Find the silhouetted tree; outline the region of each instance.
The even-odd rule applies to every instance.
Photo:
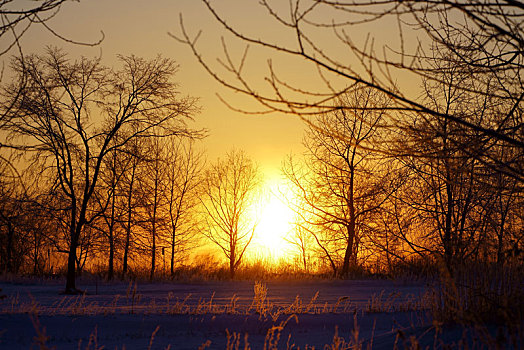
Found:
[[[317,227],[310,230],[330,261],[334,272],[337,272],[335,261],[338,255],[342,257],[340,275],[347,276],[351,267],[356,265],[359,245],[365,233],[369,231],[369,223],[373,214],[379,209],[389,195],[386,179],[390,176],[385,165],[387,161],[371,151],[373,143],[381,142],[379,129],[381,124],[387,117],[383,107],[387,106],[388,100],[371,89],[358,89],[342,96],[339,105],[345,105],[341,109],[319,115],[310,123],[304,143],[307,150],[304,169],[300,169],[290,161],[283,170],[295,188],[296,195],[302,199],[303,205],[296,210],[310,227]]]
[[[23,267],[24,259],[27,255],[28,251],[28,242],[24,222],[24,200],[26,196],[24,189],[21,185],[21,177],[18,172],[13,166],[11,160],[0,158],[0,259],[0,271],[10,273],[17,273]]]
[[[40,274],[44,272],[49,258],[46,253],[51,246],[56,224],[51,212],[45,202],[47,198],[44,192],[47,188],[48,183],[41,175],[41,169],[36,170],[39,164],[27,164],[19,159],[15,151],[11,159],[0,158],[0,270],[12,273],[27,273]]]
[[[143,154],[144,150],[142,146],[143,140],[136,138],[129,142],[122,148],[123,158],[122,162],[126,170],[123,174],[123,178],[120,184],[120,192],[122,192],[122,200],[121,207],[124,214],[121,224],[125,232],[123,248],[122,267],[122,278],[128,273],[128,262],[132,245],[132,229],[136,223],[135,215],[140,205],[140,200],[137,185],[139,169],[140,164],[144,159]]]
[[[102,165],[100,179],[100,184],[94,193],[97,209],[100,213],[100,219],[94,222],[92,226],[100,232],[104,242],[97,242],[103,248],[99,249],[105,253],[108,251],[107,268],[107,277],[110,281],[114,276],[115,255],[117,248],[119,224],[122,220],[123,211],[119,204],[122,196],[120,183],[127,169],[123,163],[121,150],[116,149],[108,155]]]
[[[151,139],[144,145],[146,148],[142,170],[138,183],[141,196],[141,211],[142,217],[140,221],[145,234],[143,240],[146,250],[150,255],[150,281],[154,278],[157,261],[157,251],[162,239],[162,233],[165,233],[165,227],[167,223],[167,218],[162,211],[166,204],[166,199],[164,195],[166,188],[168,165],[166,161],[164,149],[165,145],[165,139]]]
[[[481,154],[493,156],[500,142],[486,140],[482,132],[444,118],[440,119],[430,119],[406,114],[405,119],[411,119],[411,128],[406,128],[403,137],[409,141],[405,143],[404,154],[399,158],[412,172],[413,178],[408,181],[401,198],[406,204],[418,209],[413,221],[420,221],[424,228],[421,237],[428,240],[423,245],[442,258],[450,273],[460,263],[477,258],[480,245],[488,234],[487,218],[491,216],[491,209],[484,199],[492,197],[491,188],[482,180],[486,173],[498,173],[503,174],[507,172],[494,170],[492,164],[474,155]],[[427,65],[440,73],[437,80],[424,79],[424,88],[428,106],[441,113],[454,115],[464,121],[476,125],[490,121],[495,125],[505,117],[504,111],[505,103],[492,95],[489,89],[484,96],[476,93],[481,87],[488,84],[476,77],[474,69],[468,66],[461,66],[448,57],[448,53],[434,49]],[[515,160],[508,157],[505,163],[511,165]],[[468,53],[467,50],[461,54],[465,57]]]
[[[256,201],[260,179],[258,168],[242,151],[232,150],[227,154],[225,159],[220,159],[209,167],[205,176],[202,193],[202,204],[207,225],[202,233],[220,248],[229,262],[230,277],[234,278],[236,269],[240,264],[247,248],[252,239],[256,225],[254,218],[249,216],[248,209]]]
[[[520,1],[453,0],[440,2],[411,0],[361,1],[289,1],[286,8],[279,3],[263,0],[257,3],[279,36],[237,25],[229,13],[220,11],[212,0],[202,0],[224,31],[223,56],[216,65],[199,47],[205,35],[190,35],[182,20],[180,34],[174,37],[187,45],[211,76],[227,88],[258,101],[261,110],[244,111],[250,113],[278,112],[297,115],[312,124],[311,116],[345,109],[338,97],[356,88],[370,88],[386,95],[390,100],[387,106],[388,117],[380,126],[392,133],[384,142],[368,145],[372,149],[392,156],[405,165],[402,190],[387,203],[379,220],[384,227],[372,237],[375,243],[387,251],[386,258],[417,255],[421,257],[440,257],[450,269],[457,260],[478,258],[479,251],[500,256],[510,243],[504,228],[513,226],[506,219],[518,220],[518,198],[522,197],[524,177],[524,74],[524,7]],[[288,60],[311,72],[306,83],[291,80],[286,72],[280,71],[279,59]],[[257,58],[269,55],[267,74],[258,75],[248,68],[254,50]],[[245,52],[235,58],[239,43],[246,46]],[[386,233],[392,240],[385,243]]]
[[[175,134],[188,133],[184,123],[192,111],[194,100],[187,98],[179,98],[175,84],[170,81],[177,67],[171,60],[158,57],[149,61],[132,56],[119,58],[123,68],[117,71],[103,66],[99,59],[90,60],[85,58],[72,62],[61,50],[49,49],[45,55],[33,55],[13,60],[13,69],[17,76],[3,91],[2,113],[7,117],[7,128],[11,142],[10,146],[25,150],[47,158],[50,166],[54,169],[57,183],[69,204],[68,241],[68,258],[66,288],[66,293],[76,293],[75,284],[77,251],[84,227],[92,222],[97,213],[89,214],[94,191],[98,183],[102,163],[107,156],[136,137],[152,137],[162,134]],[[117,134],[124,131],[130,131],[119,142],[113,143]]]
[[[311,264],[310,259],[312,241],[310,232],[303,227],[303,225],[296,223],[294,231],[290,236],[286,238],[286,241],[294,245],[298,251],[298,258],[299,264],[301,264],[304,272],[309,273]]]
[[[166,191],[164,195],[166,199],[166,208],[168,219],[166,239],[170,249],[170,275],[174,276],[175,259],[175,255],[193,247],[197,235],[196,210],[199,203],[200,189],[203,172],[203,154],[196,151],[193,141],[185,142],[186,140],[173,138],[166,145],[165,149],[167,166],[166,179]]]

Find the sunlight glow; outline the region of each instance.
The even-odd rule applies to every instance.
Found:
[[[288,205],[287,201],[290,200],[290,192],[286,190],[285,184],[280,181],[272,181],[266,187],[267,193],[264,200],[258,206],[256,215],[258,219],[258,223],[253,240],[253,245],[251,253],[252,258],[261,258],[275,263],[282,259],[286,259],[292,252],[293,248],[293,244],[286,240],[292,233],[294,226],[295,213]]]

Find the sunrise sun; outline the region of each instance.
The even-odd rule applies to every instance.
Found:
[[[287,202],[290,198],[290,194],[285,189],[285,185],[274,180],[267,188],[267,193],[263,200],[257,208],[258,223],[253,240],[254,256],[275,261],[287,257],[293,248],[292,244],[288,240],[294,228],[294,223],[295,213],[289,206]]]

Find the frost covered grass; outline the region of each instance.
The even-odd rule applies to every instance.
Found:
[[[281,315],[304,314],[347,313],[354,312],[357,308],[351,302],[348,296],[341,297],[333,304],[326,302],[318,302],[319,292],[315,293],[309,301],[304,301],[298,294],[290,304],[285,302],[273,303],[268,297],[267,283],[255,281],[253,287],[253,298],[251,303],[239,305],[239,298],[235,293],[227,300],[216,301],[214,291],[208,299],[194,296],[190,293],[182,297],[175,296],[174,292],[168,292],[165,298],[151,298],[143,299],[136,283],[129,283],[125,295],[115,294],[111,299],[101,300],[94,295],[85,294],[73,296],[61,296],[55,301],[49,304],[41,304],[31,296],[22,299],[19,293],[9,296],[0,308],[0,314],[28,314],[52,316],[60,315],[67,316],[89,316],[126,314],[177,315],[217,315],[221,314],[250,315],[255,314],[265,318],[270,318],[275,322]],[[373,296],[367,304],[384,309],[380,304],[382,301]],[[386,302],[393,304],[392,299]],[[409,296],[410,303],[413,296]],[[392,307],[399,310],[403,307],[397,308]]]
[[[449,346],[460,348],[518,348],[522,343],[522,329],[517,325],[511,328],[501,324],[493,326],[483,323],[450,322],[438,317],[438,312],[444,312],[446,294],[421,284],[409,284],[383,280],[363,280],[349,281],[332,280],[328,281],[276,282],[261,282],[233,281],[227,282],[142,284],[138,283],[87,285],[85,294],[77,296],[62,296],[57,293],[58,285],[0,284],[6,298],[0,302],[0,348],[19,349],[77,348],[82,349],[263,349],[365,349],[422,348],[437,349]]]
[[[504,266],[488,265],[476,265],[466,268],[459,268],[455,270],[453,276],[443,271],[441,275],[440,283],[431,296],[432,306],[432,312],[436,320],[444,323],[457,322],[455,323],[476,324],[492,323],[499,324],[519,324],[524,318],[524,273],[521,266],[508,265]]]

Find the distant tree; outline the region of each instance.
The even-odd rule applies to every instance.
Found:
[[[165,149],[167,166],[165,195],[166,201],[166,208],[168,219],[166,239],[170,249],[170,273],[173,277],[177,253],[182,253],[187,250],[193,248],[197,234],[196,211],[198,205],[203,172],[203,154],[196,151],[192,140],[177,139],[173,138],[166,145]]]
[[[10,273],[15,273],[20,271],[23,265],[28,252],[28,242],[24,222],[24,214],[26,194],[20,182],[22,179],[20,175],[9,159],[3,159],[3,156],[0,160],[0,271]]]
[[[38,182],[43,179],[38,175],[42,170],[35,171],[39,164],[30,164],[18,169],[15,164],[20,165],[19,155],[15,151],[9,159],[0,158],[0,271],[12,273],[27,273],[40,274],[44,272],[49,258],[45,253],[50,247],[54,233],[55,223],[50,211],[45,205],[45,190],[47,184],[45,180],[43,185]]]
[[[226,158],[211,165],[207,171],[204,180],[201,199],[207,227],[202,233],[220,248],[229,262],[229,269],[230,277],[234,278],[236,269],[240,264],[246,250],[252,239],[256,225],[254,218],[249,216],[248,209],[257,200],[258,190],[260,183],[260,176],[257,166],[241,151],[233,150],[227,153]]]
[[[122,209],[119,204],[122,193],[120,193],[120,183],[127,169],[123,163],[121,154],[121,150],[116,149],[108,155],[101,168],[100,184],[94,193],[94,196],[97,208],[95,210],[100,211],[100,216],[99,220],[94,221],[92,226],[100,232],[104,242],[97,242],[104,248],[100,249],[105,253],[108,250],[107,269],[107,280],[113,279],[115,271],[115,256],[117,248],[119,224],[122,220]],[[107,241],[107,250],[105,248]]]
[[[489,177],[488,182],[490,196],[483,198],[482,205],[490,209],[486,218],[489,226],[488,230],[491,234],[493,242],[497,264],[502,265],[506,262],[508,256],[511,256],[513,251],[517,249],[524,244],[524,232],[522,228],[522,218],[519,218],[519,212],[521,213],[524,206],[523,199],[520,194],[518,181],[514,178],[501,173],[486,173]],[[503,160],[506,156],[500,152],[500,159]]]
[[[160,139],[157,138],[148,140],[144,145],[146,150],[138,183],[141,201],[141,214],[140,225],[145,233],[142,241],[145,247],[145,251],[150,255],[150,280],[154,279],[157,260],[157,251],[161,244],[168,218],[162,211],[166,204],[166,199],[164,195],[166,188],[168,165],[166,161],[164,149],[166,145],[165,139]]]
[[[141,163],[144,159],[143,155],[144,149],[142,148],[143,140],[136,138],[129,142],[122,148],[123,158],[123,163],[126,169],[123,175],[119,190],[122,194],[122,201],[120,205],[123,212],[123,217],[121,223],[124,230],[122,266],[122,278],[128,273],[128,264],[130,255],[132,248],[132,230],[136,222],[136,214],[140,205],[139,191],[137,187],[139,170]]]
[[[179,98],[175,84],[170,80],[177,68],[173,61],[159,57],[149,61],[132,56],[119,58],[123,68],[117,71],[103,66],[99,59],[90,60],[85,58],[72,62],[61,50],[49,49],[46,54],[26,56],[24,60],[15,59],[12,65],[17,78],[3,89],[2,113],[7,119],[6,129],[9,133],[10,147],[34,152],[35,156],[47,157],[58,186],[68,201],[69,220],[67,226],[68,259],[66,285],[66,293],[77,293],[75,281],[77,252],[84,227],[92,222],[97,214],[88,212],[92,206],[93,194],[97,186],[103,161],[116,149],[122,147],[135,137],[154,137],[159,135],[188,133],[184,122],[193,112],[194,100],[189,98]],[[126,135],[119,142],[113,143],[118,133]]]
[[[301,225],[297,223],[294,230],[290,236],[285,240],[295,246],[298,252],[298,260],[302,267],[304,272],[309,273],[311,269],[310,268],[311,263],[310,261],[311,247],[313,243],[312,241],[311,234]]]
[[[143,140],[139,166],[134,170],[136,178],[136,188],[133,195],[135,203],[133,219],[138,232],[134,236],[134,245],[150,258],[150,279],[154,278],[158,260],[158,252],[161,251],[163,257],[169,256],[171,277],[173,276],[177,257],[191,249],[197,238],[198,227],[197,216],[197,207],[199,203],[199,190],[202,178],[202,154],[196,152],[193,147],[193,139],[174,137],[168,137],[160,139]]]
[[[330,261],[334,273],[340,272],[342,276],[346,276],[352,266],[356,265],[359,245],[365,233],[369,231],[369,223],[373,214],[377,212],[390,194],[387,184],[391,175],[385,165],[388,161],[370,150],[373,144],[381,141],[379,128],[387,117],[385,107],[388,102],[387,98],[368,88],[355,90],[341,97],[340,103],[344,108],[319,115],[311,122],[306,134],[304,143],[307,148],[305,166],[301,169],[290,160],[284,168],[285,173],[294,186],[297,197],[301,198],[303,204],[295,210],[309,226],[309,230]],[[342,264],[339,272],[336,264],[337,256],[342,256]]]

